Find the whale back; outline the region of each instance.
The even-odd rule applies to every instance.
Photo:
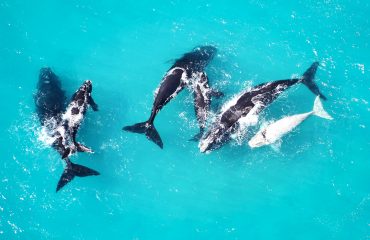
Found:
[[[42,68],[40,71],[38,84],[37,85],[37,91],[34,97],[36,108],[36,112],[42,125],[48,120],[52,118],[59,119],[61,114],[64,112],[66,105],[66,99],[65,92],[62,90],[61,83],[57,75],[49,68]]]
[[[209,62],[213,59],[217,52],[216,48],[212,46],[201,46],[195,48],[190,52],[186,53],[180,58],[176,60],[174,64],[171,68],[178,67],[184,68],[187,70],[194,72],[203,72],[205,67],[207,66]]]

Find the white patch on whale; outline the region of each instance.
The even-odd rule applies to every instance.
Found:
[[[71,102],[66,111],[62,116],[63,121],[68,121],[68,127],[72,127],[77,126],[81,123],[84,117],[83,114],[84,107],[86,107],[86,101],[87,103],[86,95],[82,106],[79,106],[77,102],[78,101],[75,101]],[[79,113],[74,115],[72,112],[72,108],[73,109],[76,108],[79,110]]]

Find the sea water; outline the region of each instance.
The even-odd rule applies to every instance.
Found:
[[[370,70],[370,26],[369,21],[370,3],[364,0],[286,1],[206,1],[202,0],[144,1],[86,1],[50,1],[0,0],[0,9],[0,239],[298,239],[370,239]],[[142,135],[122,131],[121,127],[148,120],[155,92],[163,76],[175,59],[199,45],[215,45],[219,53],[206,69],[212,87],[224,92],[225,96],[212,102],[213,117],[234,95],[260,83],[299,76],[315,61],[321,62],[315,78],[321,90],[328,98],[323,107],[334,117],[333,121],[312,117],[283,139],[280,146],[249,149],[247,142],[264,123],[311,110],[315,96],[303,85],[293,87],[261,113],[256,126],[248,128],[241,138],[234,139],[220,149],[209,154],[200,153],[197,142],[187,141],[199,131],[195,116],[191,91],[185,89],[158,114],[155,125],[164,142],[163,151]],[[70,160],[101,172],[98,177],[76,178],[56,194],[55,188],[65,166],[57,152],[47,145],[35,114],[34,98],[39,69],[46,66],[51,67],[60,78],[69,99],[86,78],[93,81],[93,97],[100,107],[98,112],[88,111],[76,138],[94,150],[95,154],[79,153]]]

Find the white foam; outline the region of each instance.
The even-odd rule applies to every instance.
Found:
[[[37,139],[44,144],[48,146],[53,145],[51,144],[55,141],[55,137],[52,137],[50,132],[51,131],[46,128],[47,127],[42,127],[38,133],[37,136],[38,136]]]
[[[360,63],[355,63],[354,65],[360,70],[362,74],[365,74],[365,65]]]

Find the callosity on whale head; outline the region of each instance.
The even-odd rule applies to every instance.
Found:
[[[217,53],[217,49],[215,47],[211,46],[198,46],[193,49],[193,50],[189,52],[184,54],[179,60],[178,58],[172,68],[175,67],[180,67],[186,69],[188,73],[189,78],[190,77],[192,73],[201,72],[203,72],[205,67],[208,65],[211,60],[215,57]]]
[[[52,71],[50,67],[45,67],[40,69],[39,78],[44,80],[45,81],[47,79],[51,78],[51,76],[55,76],[55,75]]]
[[[216,48],[212,46],[200,46],[193,49],[193,53],[194,52],[200,53],[198,55],[198,60],[205,61],[207,64],[216,56],[217,52],[217,48]]]
[[[92,91],[92,84],[91,80],[86,80],[83,84],[79,90],[80,91],[86,91],[86,93],[91,93]]]
[[[60,122],[60,116],[65,109],[66,102],[66,98],[64,90],[62,88],[60,80],[56,74],[49,67],[45,67],[40,69],[39,75],[39,79],[37,85],[37,91],[34,96],[35,103],[36,107],[36,112],[42,125],[47,125],[51,120],[56,122]]]
[[[217,53],[217,48],[213,46],[200,46],[193,49],[198,51],[207,58],[213,58]]]

